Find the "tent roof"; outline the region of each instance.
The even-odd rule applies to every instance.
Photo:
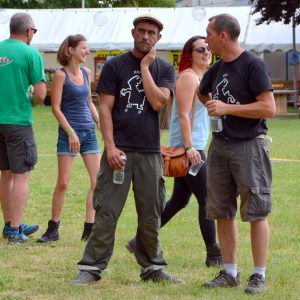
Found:
[[[250,20],[246,38],[245,43],[245,47],[248,51],[254,49],[255,51],[260,52],[267,50],[272,52],[277,50],[281,50],[286,52],[293,49],[292,34],[293,29],[292,24],[286,25],[280,22],[274,22],[267,24],[256,25],[255,21],[260,18],[260,14],[256,14],[252,15]],[[296,43],[296,49],[300,52],[300,26],[297,26],[295,31]]]
[[[145,13],[151,13],[163,20],[164,26],[161,39],[157,45],[157,49],[162,50],[174,50],[181,49],[188,38],[194,35],[206,35],[206,27],[208,22],[208,18],[221,13],[229,13],[236,16],[241,26],[241,32],[239,41],[244,48],[248,50],[253,49],[257,51],[269,50],[270,51],[280,50],[287,51],[292,49],[292,27],[279,23],[272,23],[268,25],[263,25],[255,26],[255,20],[259,15],[250,16],[251,6],[242,6],[240,7],[205,7],[205,17],[200,21],[203,11],[200,7],[164,8],[134,8],[78,9],[26,10],[34,19],[38,31],[32,42],[32,46],[37,48],[42,51],[57,51],[60,44],[67,35],[81,33],[87,38],[91,50],[97,50],[101,49],[110,50],[117,49],[122,50],[132,48],[133,42],[131,34],[131,30],[133,26],[132,22],[135,17]],[[13,14],[23,10],[11,9],[0,10],[0,41],[9,37],[9,19]],[[298,40],[297,49],[300,50],[300,29],[298,25],[296,29],[296,37]]]

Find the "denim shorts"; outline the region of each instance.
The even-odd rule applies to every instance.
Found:
[[[93,129],[86,129],[80,130],[74,129],[75,132],[79,140],[80,144],[80,154],[82,155],[100,153],[100,148],[96,137],[95,130]],[[58,134],[57,151],[57,155],[69,155],[74,156],[77,154],[69,150],[69,140],[68,136],[64,130],[60,128],[59,127]]]
[[[10,170],[14,173],[25,173],[33,169],[37,161],[37,150],[33,131],[32,126],[28,126],[10,125],[0,124],[0,170]]]

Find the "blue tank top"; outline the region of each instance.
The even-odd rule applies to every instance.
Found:
[[[192,129],[192,139],[194,148],[198,150],[204,150],[207,144],[210,128],[210,122],[207,110],[204,105],[200,102],[197,97],[196,103],[193,128]],[[169,145],[172,146],[185,147],[182,139],[179,118],[177,107],[177,103],[175,97],[174,97],[173,101],[171,117],[170,124],[169,141]],[[190,113],[190,121],[192,118],[192,110]]]
[[[76,85],[71,81],[67,72],[64,68],[60,69],[65,73],[65,83],[63,87],[62,97],[61,104],[61,110],[64,115],[72,128],[77,130],[84,129],[93,129],[94,125],[89,106],[89,81],[88,76],[85,69],[81,68],[82,74],[83,72],[84,81],[83,85]]]

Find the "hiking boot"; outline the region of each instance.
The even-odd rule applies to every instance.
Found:
[[[87,285],[100,280],[102,278],[99,276],[97,276],[90,272],[86,271],[80,271],[80,272],[75,279],[70,282],[71,286],[72,285],[82,286]]]
[[[27,236],[32,234],[36,232],[39,228],[39,225],[35,224],[30,225],[28,224],[22,223],[24,224],[20,224],[21,229],[22,227],[23,234]],[[8,230],[10,227],[9,225],[5,225],[2,232],[3,238],[7,239],[8,237]]]
[[[149,281],[150,280],[154,282],[169,282],[180,285],[181,285],[186,283],[182,280],[175,277],[168,273],[163,270],[159,270],[150,274],[149,277],[144,278],[141,280],[145,281]]]
[[[133,238],[127,242],[127,244],[125,246],[128,251],[132,254],[134,253],[134,249],[136,248],[136,239],[135,237]]]
[[[59,236],[58,229],[60,224],[60,220],[59,222],[52,221],[54,220],[49,220],[48,223],[48,227],[46,231],[37,241],[37,242],[41,243],[45,243],[53,241],[55,241],[59,240]]]
[[[238,287],[240,284],[240,272],[239,274],[238,272],[236,277],[234,277],[223,270],[221,270],[217,276],[214,279],[203,284],[202,286],[207,288],[222,287]]]
[[[251,294],[262,293],[266,291],[267,286],[265,278],[260,274],[256,273],[250,276],[248,280],[248,285],[246,289],[245,288],[245,292]]]
[[[93,223],[89,223],[85,222],[84,225],[84,229],[82,235],[81,240],[86,241],[87,241],[91,233],[93,225]]]
[[[214,244],[216,245],[206,247],[207,254],[205,263],[207,267],[220,266],[222,266],[223,262],[219,246],[217,245],[219,244]]]
[[[10,226],[8,230],[7,229],[8,237],[8,243],[11,244],[20,244],[28,241],[29,239],[22,231],[21,227],[18,228],[20,229],[12,229]]]
[[[133,250],[130,245],[129,242],[125,245],[125,246],[129,253],[133,254]]]

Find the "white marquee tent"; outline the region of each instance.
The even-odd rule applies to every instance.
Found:
[[[135,17],[141,14],[148,13],[154,14],[162,20],[164,24],[164,29],[162,32],[162,38],[157,45],[158,50],[173,50],[182,49],[183,45],[187,39],[194,35],[206,35],[205,29],[207,25],[209,17],[222,13],[229,13],[235,16],[239,21],[241,26],[240,43],[248,50],[255,50],[260,53],[265,50],[272,51],[281,50],[286,52],[293,49],[292,40],[292,26],[281,23],[273,23],[256,26],[255,21],[259,16],[258,14],[251,16],[251,6],[243,6],[239,7],[206,7],[205,9],[198,7],[164,8],[132,8],[86,9],[68,9],[64,10],[60,9],[48,10],[27,10],[28,13],[32,15],[38,29],[37,33],[33,40],[32,45],[42,51],[56,51],[62,41],[67,35],[79,33],[83,34],[87,39],[91,50],[111,50],[115,49],[122,50],[132,48],[132,39],[130,31],[133,26],[132,21]],[[11,9],[0,10],[0,41],[9,37],[9,19],[12,15],[21,10]],[[296,29],[296,49],[300,52],[300,25]]]

